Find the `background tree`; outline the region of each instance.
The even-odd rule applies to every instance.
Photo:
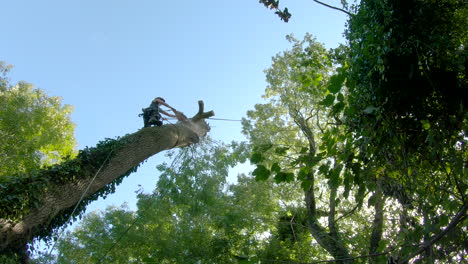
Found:
[[[369,256],[379,254],[386,247],[385,252],[394,251],[393,256],[399,263],[405,263],[414,258],[431,262],[436,260],[449,261],[464,259],[466,248],[465,226],[467,205],[466,198],[467,181],[465,175],[467,114],[465,105],[468,91],[466,72],[467,7],[463,1],[398,1],[366,0],[350,8],[350,18],[346,34],[349,44],[345,53],[337,54],[343,70],[333,77],[342,87],[330,84],[328,99],[321,102],[333,107],[332,114],[347,132],[349,144],[354,151],[348,161],[354,175],[354,183],[371,193],[368,203],[374,207],[375,213],[373,228],[370,238]],[[385,229],[393,230],[396,237],[385,239]],[[321,143],[341,139],[333,133]],[[334,101],[340,91],[343,95],[342,100]]]
[[[396,257],[404,262],[416,256],[420,259],[449,261],[461,257],[466,249],[466,236],[457,236],[458,232],[464,233],[463,223],[466,219],[467,202],[466,151],[467,114],[466,107],[468,92],[466,61],[467,19],[468,10],[464,1],[388,1],[362,0],[350,20],[346,34],[350,47],[348,58],[349,67],[348,82],[349,92],[348,101],[349,107],[345,110],[346,120],[349,130],[355,133],[354,142],[365,169],[380,171],[387,177],[385,191],[389,195],[396,198],[400,204],[401,235],[407,240],[405,246],[399,243],[400,250]]]
[[[360,219],[353,219],[352,226],[343,223],[362,205],[365,193],[365,187],[352,189],[355,182],[359,182],[359,177],[353,181],[352,160],[349,138],[340,127],[336,116],[343,108],[344,94],[339,92],[342,82],[341,76],[330,77],[335,70],[331,54],[308,34],[303,41],[288,37],[293,46],[291,50],[286,51],[274,57],[272,67],[266,70],[268,84],[264,96],[268,101],[264,104],[256,104],[255,110],[247,112],[250,120],[243,120],[244,130],[253,146],[252,162],[258,164],[253,173],[257,179],[264,180],[272,176],[276,182],[292,182],[296,180],[304,192],[305,203],[298,206],[307,212],[306,226],[318,245],[338,262],[352,262],[351,257],[353,253],[359,254],[367,246],[365,242],[372,229],[366,222],[372,215],[361,209]],[[351,236],[354,237],[352,249],[347,246]],[[337,69],[338,73],[343,69]]]
[[[58,245],[59,253],[57,261],[61,263],[139,263],[143,262],[160,263],[234,263],[256,257],[256,253],[264,244],[263,234],[271,231],[275,221],[279,198],[277,193],[271,191],[272,185],[266,182],[256,182],[250,177],[240,175],[236,184],[229,185],[226,181],[229,168],[246,159],[248,152],[245,144],[236,144],[226,145],[214,142],[207,141],[194,147],[183,148],[178,155],[170,154],[175,159],[171,165],[163,164],[158,167],[161,173],[157,186],[153,194],[139,194],[138,211],[132,212],[125,208],[109,208],[104,212],[96,212],[86,216],[82,224],[74,231],[61,240]]]
[[[21,82],[11,85],[5,75],[11,67],[0,61],[0,73],[4,77],[0,77],[0,181],[5,181],[10,177],[20,177],[22,173],[30,173],[46,166],[61,162],[67,157],[75,155],[76,142],[74,138],[74,125],[71,121],[72,106],[62,105],[60,97],[49,97],[42,90],[34,88],[32,84]]]

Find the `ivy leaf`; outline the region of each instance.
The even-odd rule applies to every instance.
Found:
[[[263,181],[267,180],[271,173],[266,167],[262,165],[258,165],[256,169],[252,172],[252,175],[255,176],[256,180],[259,181]]]

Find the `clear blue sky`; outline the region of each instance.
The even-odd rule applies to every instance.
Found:
[[[25,80],[44,90],[50,95],[62,97],[64,103],[74,106],[73,120],[76,125],[76,138],[80,148],[94,145],[100,140],[135,132],[142,127],[142,121],[138,116],[142,108],[148,106],[153,97],[162,96],[169,103],[190,117],[197,112],[197,100],[204,100],[207,110],[214,110],[217,118],[241,119],[256,103],[261,103],[261,96],[266,85],[263,70],[270,65],[272,56],[290,47],[284,35],[292,33],[300,39],[308,31],[329,48],[345,42],[342,36],[345,26],[346,14],[319,5],[309,0],[281,0],[280,5],[288,7],[293,16],[288,24],[283,22],[272,11],[265,8],[255,0],[243,0],[229,1],[215,0],[195,1],[191,0],[171,1],[137,0],[77,0],[73,1],[53,0],[36,1],[16,0],[3,2],[1,7],[2,27],[0,46],[0,59],[15,66],[10,75],[12,81]],[[102,201],[95,202],[89,209],[104,208],[109,205],[119,205],[126,200],[132,207],[135,202],[135,193],[140,183],[148,193],[152,191],[157,179],[157,172],[154,167],[160,161],[163,153],[151,159],[136,173],[127,178],[118,188],[115,194]],[[244,139],[240,132],[240,122],[209,121],[213,128],[210,134],[213,138],[229,142]],[[340,6],[340,0],[323,0],[329,4]]]

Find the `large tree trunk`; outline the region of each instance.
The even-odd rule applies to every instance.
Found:
[[[21,252],[32,238],[36,237],[44,227],[48,226],[54,219],[66,210],[75,207],[84,194],[85,198],[95,193],[153,155],[165,150],[182,147],[199,142],[200,138],[205,136],[209,130],[209,126],[204,120],[214,115],[212,111],[204,112],[203,102],[199,100],[199,112],[192,118],[187,121],[164,125],[160,127],[152,127],[144,128],[126,137],[126,144],[114,152],[107,164],[98,171],[91,172],[89,176],[66,184],[58,185],[50,185],[43,193],[40,206],[34,209],[17,221],[12,221],[8,219],[0,219],[0,252],[10,250]]]

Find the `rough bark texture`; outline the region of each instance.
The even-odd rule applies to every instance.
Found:
[[[0,252],[8,249],[21,251],[27,243],[31,241],[43,227],[48,225],[55,217],[66,209],[74,207],[79,201],[85,191],[90,186],[84,197],[90,196],[113,181],[153,155],[165,150],[182,147],[199,142],[200,138],[205,136],[209,130],[209,126],[204,120],[214,115],[213,111],[208,112],[204,112],[203,102],[199,100],[199,111],[194,117],[187,121],[164,125],[160,127],[150,127],[144,128],[128,136],[128,143],[114,153],[107,164],[99,172],[95,172],[87,178],[63,185],[53,185],[48,189],[44,191],[42,202],[40,207],[33,209],[19,221],[13,222],[7,219],[0,219]],[[94,174],[96,174],[96,178],[92,181]]]
[[[369,256],[377,255],[369,259],[369,263],[378,263],[379,260],[377,256],[379,252],[378,251],[379,243],[382,239],[384,220],[384,210],[385,200],[382,193],[380,186],[378,184],[375,194],[374,193],[375,201],[374,208],[375,212],[374,219],[372,225],[372,230],[370,239],[369,252]]]
[[[316,214],[315,201],[315,197],[313,189],[313,185],[305,194],[305,199],[306,205],[308,209],[308,228],[313,236],[321,246],[331,254],[334,258],[337,263],[354,263],[347,249],[339,239],[328,232],[322,227],[318,221],[318,217]]]

